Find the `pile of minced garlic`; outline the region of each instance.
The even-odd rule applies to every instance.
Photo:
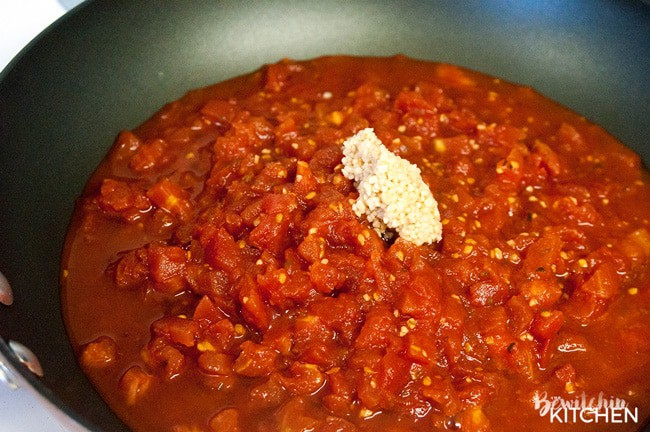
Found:
[[[394,230],[405,240],[417,245],[428,244],[440,241],[442,236],[442,226],[438,207],[430,189],[422,179],[420,169],[415,165],[389,151],[377,137],[371,127],[360,131],[343,142],[343,176],[355,182],[359,195],[352,207],[358,217],[366,217],[368,221],[381,236],[389,237],[391,233],[387,230]]]

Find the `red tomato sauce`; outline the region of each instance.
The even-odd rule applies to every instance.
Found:
[[[335,56],[302,62],[282,61],[248,75],[190,93],[166,106],[138,129],[121,133],[79,200],[67,240],[62,273],[62,302],[69,335],[82,367],[113,410],[135,431],[430,431],[435,430],[500,431],[638,430],[650,412],[650,187],[639,157],[597,126],[529,89],[458,67],[405,58],[359,58]],[[435,245],[413,246],[399,237],[386,242],[350,209],[357,194],[351,181],[341,175],[342,141],[369,126],[391,151],[419,166],[440,207],[444,239]],[[634,417],[566,418],[544,413],[544,401],[582,398],[621,399]]]

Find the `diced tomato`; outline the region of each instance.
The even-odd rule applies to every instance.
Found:
[[[216,156],[227,161],[231,161],[244,156],[251,151],[270,144],[273,137],[273,129],[268,121],[262,117],[251,116],[247,114],[236,117],[232,123],[232,127],[222,136],[218,137],[213,147]]]
[[[576,154],[583,154],[589,151],[589,148],[583,136],[570,124],[563,122],[560,126],[557,132],[557,135],[559,143],[563,148]]]
[[[318,181],[311,168],[305,161],[298,161],[296,168],[295,183],[294,192],[301,198],[302,202],[308,203],[314,198],[317,193]]]
[[[355,387],[352,381],[344,374],[340,370],[328,372],[328,381],[329,393],[323,397],[323,403],[326,408],[333,413],[340,416],[344,416],[350,412],[352,408],[353,395]]]
[[[161,318],[153,323],[151,328],[153,333],[159,336],[167,338],[170,342],[182,345],[183,346],[190,347],[194,346],[199,332],[199,327],[198,323],[190,319],[171,316]]]
[[[147,260],[149,268],[149,274],[155,283],[154,288],[162,292],[173,293],[179,292],[185,288],[185,280],[184,276],[187,258],[187,254],[182,248],[175,246],[168,246],[156,243],[152,243],[147,251]]]
[[[437,341],[431,337],[416,330],[408,333],[405,338],[405,356],[412,360],[425,365],[431,365],[435,363],[435,359],[438,351],[437,346]]]
[[[206,181],[206,185],[214,189],[216,192],[223,191],[226,187],[231,186],[240,167],[240,160],[229,160],[221,159],[212,166],[209,177]]]
[[[209,424],[210,430],[213,432],[239,432],[241,431],[239,418],[239,414],[237,410],[233,408],[226,408],[218,413],[210,419]]]
[[[210,99],[200,110],[201,114],[211,117],[222,123],[232,123],[239,110],[237,104],[228,101],[217,99]]]
[[[280,381],[285,388],[293,395],[308,395],[316,392],[320,388],[322,387],[326,380],[326,375],[320,371],[316,365],[312,364],[298,362],[294,362],[289,369],[290,376],[281,376]]]
[[[426,384],[422,388],[422,393],[424,397],[434,403],[436,407],[448,416],[453,415],[459,411],[462,405],[456,394],[455,390],[450,380],[442,377],[430,377]]]
[[[208,264],[219,269],[225,270],[230,277],[231,282],[238,280],[244,272],[245,259],[239,247],[232,236],[223,228],[219,228],[210,239],[205,251],[205,259]]]
[[[230,375],[233,371],[233,360],[229,355],[212,351],[206,351],[199,355],[197,362],[200,369],[206,373],[220,375]]]
[[[487,385],[474,381],[468,376],[469,380],[459,383],[458,395],[462,402],[473,405],[483,405],[488,403],[493,395],[493,393]]]
[[[531,341],[527,340],[510,343],[507,349],[508,360],[516,369],[520,375],[529,381],[533,381],[539,374],[539,364],[537,356],[537,350]]]
[[[355,347],[364,349],[373,348],[384,348],[388,346],[393,338],[396,334],[397,328],[393,314],[387,307],[377,307],[369,311],[357,337],[355,343]]]
[[[233,347],[237,333],[233,324],[229,319],[225,318],[211,324],[208,328],[204,330],[203,336],[211,346],[221,352],[229,352]]]
[[[508,293],[508,288],[505,284],[498,282],[493,282],[485,281],[476,283],[470,286],[469,293],[470,302],[475,306],[489,306],[500,305],[507,299]]]
[[[548,145],[538,140],[534,143],[534,149],[533,156],[539,159],[537,164],[548,172],[549,176],[558,176],[566,169],[561,163],[557,153]]]
[[[316,430],[320,423],[320,421],[308,414],[308,404],[304,396],[298,396],[292,398],[281,407],[276,414],[277,430],[285,432],[299,432]]]
[[[335,335],[333,331],[325,325],[324,321],[315,315],[305,315],[294,320],[292,331],[293,340],[295,345],[294,348],[297,352],[303,351],[304,347],[308,346],[313,343],[327,342],[335,339]]]
[[[169,178],[165,177],[150,188],[147,192],[147,197],[158,207],[174,215],[178,216],[182,219],[188,218],[192,210],[192,205],[190,201],[189,193],[183,189],[177,184],[171,181]]]
[[[107,336],[101,336],[83,347],[80,359],[81,365],[87,368],[102,367],[106,366],[111,363],[116,359],[117,351],[117,346],[114,340]]]
[[[131,131],[127,130],[122,130],[118,135],[115,142],[115,147],[119,154],[122,156],[131,154],[139,148],[142,144],[140,138]]]
[[[600,297],[594,295],[584,290],[575,290],[572,294],[568,302],[562,305],[562,310],[569,316],[574,318],[583,323],[588,323],[596,319],[602,315],[606,308],[606,300]]]
[[[384,89],[375,83],[365,82],[356,88],[353,105],[353,112],[357,114],[357,118],[356,122],[362,121],[366,121],[366,124],[358,124],[350,132],[347,136],[349,136],[366,127],[368,122],[362,114],[371,112],[379,108],[388,109],[393,106],[389,104],[390,98],[390,94]]]
[[[530,307],[548,308],[555,304],[558,301],[562,294],[562,287],[557,281],[553,280],[532,279],[524,282],[520,286],[520,291],[521,295],[528,303]],[[536,274],[547,272],[546,267],[541,266],[536,269]]]
[[[307,261],[311,263],[319,261],[324,257],[325,253],[326,242],[324,238],[317,235],[312,235],[310,234],[304,238],[302,242],[298,245],[297,250],[301,257]]]
[[[240,281],[238,285],[239,297],[241,304],[242,315],[247,322],[258,328],[263,329],[268,328],[272,315],[270,308],[260,294],[258,286],[250,275],[245,275]]]
[[[249,187],[253,193],[265,194],[277,191],[275,186],[286,185],[286,179],[292,175],[294,170],[293,164],[291,160],[285,160],[277,162],[269,162],[263,165],[262,170],[253,179]],[[281,186],[286,190],[286,186]]]
[[[172,346],[160,343],[160,339],[154,339],[149,345],[148,349],[149,351],[148,364],[152,369],[160,371],[158,373],[168,380],[171,380],[179,376],[187,368],[187,361],[185,356],[180,350],[175,348]]]
[[[463,69],[455,65],[442,63],[438,65],[435,72],[438,78],[439,78],[447,84],[452,86],[469,87],[474,87],[477,83]]]
[[[554,310],[550,311],[544,311],[536,316],[531,329],[532,334],[542,339],[550,339],[556,336],[558,332],[564,323],[564,314],[558,310]]]
[[[419,92],[413,91],[401,91],[397,96],[394,102],[394,109],[403,114],[410,113],[414,113],[417,115],[424,115],[428,113],[432,113],[436,111],[429,101],[425,99],[423,95]]]
[[[119,382],[119,387],[127,405],[134,405],[140,401],[147,393],[154,381],[154,376],[146,372],[140,366],[133,366],[124,373]]]
[[[296,304],[302,304],[314,294],[308,274],[303,271],[297,271],[290,275],[284,268],[275,270],[269,268],[266,273],[257,276],[257,283],[268,299],[270,305],[283,309]]]
[[[488,432],[492,430],[490,422],[480,406],[473,406],[462,411],[459,417],[459,422],[463,431],[474,432]]]
[[[262,250],[266,250],[277,256],[282,256],[289,240],[288,231],[289,233],[290,220],[288,216],[279,213],[275,215],[269,214],[261,216],[259,223],[250,233],[248,239],[250,244]]]
[[[452,364],[456,363],[459,359],[463,343],[463,337],[462,330],[467,317],[467,313],[459,300],[448,297],[443,299],[441,310],[440,327],[439,333],[441,338],[441,342],[447,361]]]
[[[319,427],[319,432],[357,432],[358,428],[348,421],[338,417],[329,416],[325,418],[325,422]]]
[[[324,146],[316,151],[309,163],[309,167],[316,177],[320,175],[328,174],[332,172],[335,166],[341,162],[342,150],[340,146],[336,145],[332,145],[328,146]]]
[[[635,263],[640,263],[650,256],[650,234],[647,229],[642,228],[632,232],[623,239],[620,243],[620,247],[628,258]]]
[[[106,211],[122,213],[127,218],[137,214],[146,212],[151,206],[149,199],[145,196],[144,191],[131,184],[122,181],[111,179],[104,179],[101,186],[98,201],[99,206]]]
[[[522,295],[517,295],[512,297],[507,301],[506,306],[510,318],[509,321],[509,326],[512,330],[514,334],[522,334],[529,328],[532,323],[535,316],[533,310],[530,305],[530,302]]]
[[[234,371],[240,375],[250,377],[267,376],[277,369],[278,352],[263,345],[257,344],[251,341],[246,341],[241,344],[241,351],[234,364]]]
[[[137,249],[133,251],[130,251],[120,258],[115,267],[114,278],[116,286],[121,289],[134,290],[140,288],[147,282],[149,275],[149,268],[147,256],[147,251],[144,249]]]
[[[399,399],[402,390],[412,378],[410,375],[410,369],[412,362],[404,358],[402,354],[396,349],[388,349],[385,354],[381,359],[379,373],[377,383],[379,388],[384,389],[382,404],[382,408],[390,408],[394,403],[394,399]]]
[[[313,284],[316,290],[323,294],[328,294],[340,288],[344,285],[346,279],[344,274],[334,266],[317,261],[309,267],[309,275],[311,283]]]
[[[193,318],[194,321],[200,323],[206,322],[208,325],[221,319],[225,318],[224,314],[218,309],[212,300],[207,296],[203,296],[197,305],[194,311]]]
[[[357,393],[356,397],[363,407],[362,409],[368,409],[372,412],[381,410],[381,404],[385,396],[375,390],[378,388],[377,379],[377,371],[369,367],[366,367],[363,374],[361,375],[356,383]]]
[[[620,278],[612,264],[606,262],[599,265],[591,276],[580,288],[582,290],[602,299],[609,299],[615,296],[619,290],[620,286]]]
[[[529,153],[526,147],[522,145],[515,145],[508,154],[507,157],[497,162],[495,170],[498,176],[499,181],[508,189],[517,189],[524,175],[525,169],[524,163]]]
[[[155,140],[148,141],[139,146],[129,163],[129,167],[134,171],[140,173],[158,169],[166,165],[171,162],[172,158],[167,150],[168,146],[167,142],[161,139],[153,139]]]
[[[283,401],[287,395],[287,393],[280,381],[280,375],[278,372],[274,372],[265,382],[252,388],[249,394],[251,400],[255,406],[260,406],[264,408],[279,406]]]
[[[265,213],[273,215],[282,214],[286,215],[297,209],[298,205],[296,195],[287,193],[288,194],[268,194],[262,199],[261,204],[262,209]]]
[[[436,274],[430,271],[424,271],[411,274],[409,285],[405,286],[396,304],[401,313],[415,317],[436,316],[440,308],[441,291],[440,282]]]
[[[264,88],[269,91],[278,92],[288,83],[292,75],[302,71],[304,67],[291,62],[283,62],[279,63],[267,65],[265,69],[264,80]]]
[[[559,380],[561,384],[565,385],[568,383],[574,383],[576,380],[576,372],[574,367],[569,363],[567,363],[554,371],[554,376]]]

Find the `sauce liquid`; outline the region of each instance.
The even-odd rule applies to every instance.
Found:
[[[336,56],[301,62],[284,61],[230,81],[195,91],[168,105],[133,132],[124,131],[89,182],[78,204],[67,239],[62,276],[62,303],[69,335],[82,367],[112,409],[135,431],[427,431],[436,430],[501,431],[638,430],[650,412],[650,285],[650,180],[637,156],[597,126],[531,90],[462,68],[405,58],[360,58]],[[341,142],[364,127],[372,127],[388,149],[418,165],[439,204],[444,226],[441,243],[417,247],[400,240],[384,241],[350,210],[355,187],[340,174]],[[582,395],[598,397],[622,399],[637,417],[623,421],[552,421],[535,406],[535,396],[571,401]]]

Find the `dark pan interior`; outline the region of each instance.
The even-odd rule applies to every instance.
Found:
[[[20,341],[38,354],[46,374],[42,381],[28,377],[41,393],[77,413],[89,427],[104,430],[126,430],[94,392],[77,367],[66,338],[59,307],[58,268],[63,239],[76,196],[120,129],[135,127],[166,102],[176,99],[189,89],[203,86],[252,70],[285,57],[300,59],[339,53],[382,56],[402,53],[410,56],[454,63],[533,87],[606,128],[650,163],[650,7],[642,1],[600,1],[588,0],[435,2],[431,1],[280,1],[253,2],[112,0],[89,2],[63,18],[26,49],[0,76],[0,268],[14,288],[15,305],[0,308],[0,337]]]

